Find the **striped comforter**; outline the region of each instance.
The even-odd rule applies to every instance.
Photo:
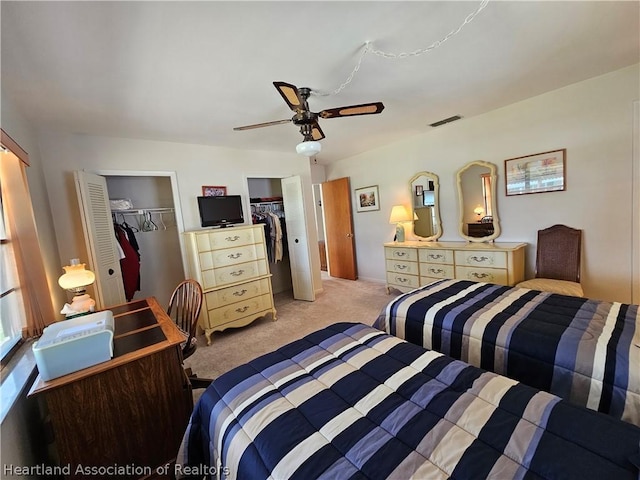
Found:
[[[640,426],[640,316],[638,306],[606,302],[493,284],[453,280],[442,280],[399,296],[386,306],[375,324],[377,328],[414,343],[555,394],[576,404],[609,414]]]
[[[637,479],[640,428],[584,408],[573,406],[557,397],[412,344],[360,323],[340,323],[318,331],[227,373],[215,380],[197,402],[177,458],[176,471],[242,479],[383,479],[445,479],[514,478]]]

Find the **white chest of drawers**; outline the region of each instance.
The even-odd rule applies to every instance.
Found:
[[[272,312],[272,318],[276,321],[276,311],[274,306],[270,272],[266,254],[264,228],[263,224],[240,226],[229,228],[184,232],[187,254],[189,275],[203,285],[204,297],[199,323],[205,333],[209,345],[213,331],[221,331],[231,327],[239,327],[247,325],[260,317]]]
[[[393,242],[384,244],[385,254],[387,290],[388,294],[392,287],[404,292],[427,284],[439,279],[461,279],[493,283],[511,286],[524,280],[524,260],[525,243],[507,243],[427,242],[408,241],[399,243]]]

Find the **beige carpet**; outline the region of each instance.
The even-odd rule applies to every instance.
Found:
[[[371,325],[377,318],[383,307],[394,298],[394,292],[387,296],[384,284],[361,280],[352,281],[329,277],[323,272],[323,291],[314,302],[293,300],[291,291],[275,295],[275,305],[277,312],[277,321],[272,321],[270,316],[259,319],[247,326],[213,333],[211,346],[207,346],[204,335],[198,336],[198,347],[195,353],[185,361],[185,367],[190,367],[198,377],[215,378],[233,368],[312,332],[334,323],[345,321],[360,322]]]

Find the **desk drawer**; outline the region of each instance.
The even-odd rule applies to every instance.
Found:
[[[414,248],[390,247],[385,247],[385,255],[387,259],[397,260],[412,261],[416,262],[418,260],[417,255],[417,250]]]
[[[396,260],[386,260],[386,271],[390,272],[413,275],[418,275],[418,264],[415,262],[411,262]]]
[[[492,283],[504,285],[508,285],[508,277],[506,269],[481,268],[467,267],[456,267],[455,271],[456,273],[456,279],[467,280]]]
[[[256,260],[261,258],[265,258],[265,252],[264,243],[256,244],[203,252],[199,253],[200,269],[207,270],[216,267],[222,267]]]
[[[507,252],[489,251],[480,250],[476,251],[459,251],[461,250],[455,252],[455,261],[457,266],[481,267],[500,268],[507,268]]]
[[[419,249],[419,262],[425,262],[435,264],[454,264],[454,255],[452,250],[425,249]]]
[[[202,272],[203,286],[205,290],[218,286],[240,282],[252,279],[256,277],[267,275],[269,272],[266,260],[262,259],[256,261],[243,263],[209,270]]]
[[[197,235],[197,244],[198,252],[203,252],[223,248],[229,248],[261,242],[260,234],[259,230],[252,228],[235,230],[232,228],[221,229],[209,233]]]

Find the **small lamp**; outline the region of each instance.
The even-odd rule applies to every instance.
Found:
[[[405,234],[404,227],[401,222],[406,222],[411,220],[411,218],[405,207],[402,205],[395,205],[392,209],[389,221],[392,224],[396,223],[396,242],[405,242]]]
[[[65,314],[67,318],[84,313],[95,311],[95,302],[86,292],[86,287],[94,283],[95,279],[95,275],[92,271],[85,269],[85,265],[77,259],[71,259],[71,265],[63,267],[65,272],[58,280],[59,286],[75,294],[71,304],[66,303],[60,313]]]
[[[478,217],[481,217],[484,213],[484,209],[482,206],[478,205],[479,206],[475,207],[474,212]],[[478,221],[480,221],[479,219]]]

